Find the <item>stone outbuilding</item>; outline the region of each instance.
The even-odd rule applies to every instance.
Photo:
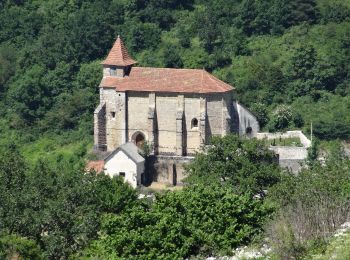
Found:
[[[139,149],[133,142],[128,142],[120,146],[105,158],[104,163],[104,172],[111,177],[116,176],[120,176],[124,178],[125,182],[128,182],[131,186],[135,188],[140,185],[145,171],[145,160],[139,153]]]

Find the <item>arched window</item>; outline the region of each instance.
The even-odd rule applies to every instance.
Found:
[[[252,128],[250,126],[246,128],[246,133],[247,135],[251,135],[252,133]]]
[[[134,133],[132,137],[132,140],[138,148],[143,149],[143,148],[145,141],[145,137],[143,133],[138,131],[139,132]]]
[[[193,118],[191,122],[191,128],[195,128],[198,127],[198,119],[197,118]]]

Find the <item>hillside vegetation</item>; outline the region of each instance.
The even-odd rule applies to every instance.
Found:
[[[78,134],[80,144],[91,143],[92,125],[92,112],[97,103],[98,84],[102,73],[100,63],[110,49],[117,35],[121,35],[133,57],[143,66],[204,68],[236,87],[236,98],[251,109],[258,117],[261,125],[272,131],[293,127],[308,129],[312,120],[316,135],[322,139],[350,139],[350,102],[349,97],[350,21],[350,1],[304,0],[270,0],[266,1],[250,0],[191,1],[173,0],[122,1],[102,0],[93,2],[80,0],[68,1],[51,0],[47,1],[6,0],[0,3],[0,95],[2,143],[14,142],[22,144],[35,141],[44,134],[60,142],[62,132],[66,139],[75,142]]]
[[[214,139],[208,154],[199,154],[188,168],[190,185],[181,191],[156,195],[155,201],[137,198],[137,193],[117,178],[111,180],[102,174],[84,174],[83,167],[92,147],[93,111],[98,102],[98,85],[102,75],[101,61],[105,58],[118,34],[122,37],[132,57],[142,66],[182,68],[203,68],[235,87],[235,97],[255,113],[263,130],[276,131],[298,128],[308,133],[312,122],[315,136],[321,141],[320,147],[331,147],[339,140],[350,140],[350,0],[98,0],[3,0],[0,6],[0,258],[47,259],[87,258],[168,259],[230,254],[235,247],[255,243],[268,236],[277,259],[301,259],[310,255],[332,255],[332,244],[327,248],[328,238],[348,217],[350,196],[349,183],[350,165],[338,145],[328,151],[323,166],[316,161],[317,149],[311,151],[307,163],[309,167],[296,177],[287,173],[281,173],[265,143],[254,140],[239,140],[235,135]]]

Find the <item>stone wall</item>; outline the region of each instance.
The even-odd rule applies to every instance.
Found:
[[[233,103],[234,113],[235,118],[234,119],[235,122],[238,123],[238,127],[236,127],[235,132],[236,130],[239,134],[241,136],[256,137],[258,133],[260,130],[259,124],[256,118],[248,109],[238,102],[234,101]]]
[[[118,92],[112,88],[101,88],[100,93],[100,103],[105,105],[106,135],[106,143],[108,151],[112,151],[121,145],[128,141],[132,141],[136,133],[142,133],[147,141],[151,144],[154,149],[155,154],[172,155],[193,155],[204,145],[209,141],[211,136],[223,136],[235,130],[242,135],[246,134],[247,127],[251,127],[253,131],[249,134],[253,137],[260,128],[255,118],[248,110],[236,102],[232,102],[232,92],[222,93],[203,94],[185,93],[160,93],[138,92]]]
[[[196,152],[200,146],[200,119],[201,115],[200,106],[201,106],[200,101],[200,96],[195,94],[190,95],[185,95],[184,120],[184,124],[183,128],[184,130],[183,134],[185,138],[184,142],[185,146],[185,154],[192,154]],[[193,126],[193,122],[197,119],[197,127]]]
[[[106,141],[106,107],[105,103],[102,103],[95,109],[94,114],[94,134],[95,132],[94,139],[94,143],[95,149],[104,151],[107,150]]]
[[[295,160],[305,160],[307,157],[308,151],[307,153],[307,148],[303,147],[282,146],[281,146],[270,146],[269,149],[275,152],[275,153],[279,155],[279,159],[282,160],[288,160],[286,159]]]
[[[128,131],[128,141],[131,141],[136,132],[140,132],[144,135],[146,140],[149,140],[148,133],[148,115],[149,101],[149,97],[148,93],[144,92],[129,92],[127,98],[128,108],[127,112],[128,126],[127,125]]]
[[[176,153],[176,119],[177,113],[176,115],[178,104],[178,99],[176,94],[160,94],[156,93],[156,107],[157,121],[158,149],[159,153]]]
[[[165,156],[157,155],[159,156],[154,156],[149,159],[149,163],[150,167],[148,167],[149,182],[156,182],[167,183],[171,185],[181,185],[183,180],[186,176],[184,165],[189,164],[194,157],[178,156]]]
[[[266,139],[270,140],[275,139],[299,138],[302,145],[302,147],[286,146],[270,146],[269,149],[275,152],[279,157],[279,165],[282,167],[287,168],[291,171],[295,173],[299,172],[305,163],[308,155],[308,149],[311,145],[311,141],[302,133],[303,132],[298,130],[296,131],[288,131],[285,133],[257,133],[257,139]]]
[[[284,133],[258,133],[256,137],[258,139],[269,139],[267,140],[279,139],[298,138],[303,146],[303,147],[307,148],[311,146],[311,142],[300,130],[297,130],[293,131],[288,131]]]
[[[213,95],[209,95],[206,97],[207,103],[207,118],[208,122],[207,129],[207,134],[209,137],[212,136],[222,136],[223,128],[223,95],[221,94],[211,94]]]

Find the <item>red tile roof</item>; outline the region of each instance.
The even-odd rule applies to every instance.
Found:
[[[233,87],[226,83],[218,79],[204,70],[194,69],[181,69],[159,68],[133,67],[129,75],[124,77],[105,76],[100,83],[100,87],[116,88],[117,91],[126,92],[124,91],[155,92],[165,92],[188,93],[218,93],[231,91]]]
[[[126,66],[131,65],[136,63],[129,55],[123,43],[123,42],[118,35],[117,39],[114,44],[107,57],[101,64],[105,65]]]
[[[101,160],[97,161],[90,161],[88,162],[86,167],[86,171],[90,171],[94,170],[97,173],[99,173],[103,171],[104,169],[104,160]]]

